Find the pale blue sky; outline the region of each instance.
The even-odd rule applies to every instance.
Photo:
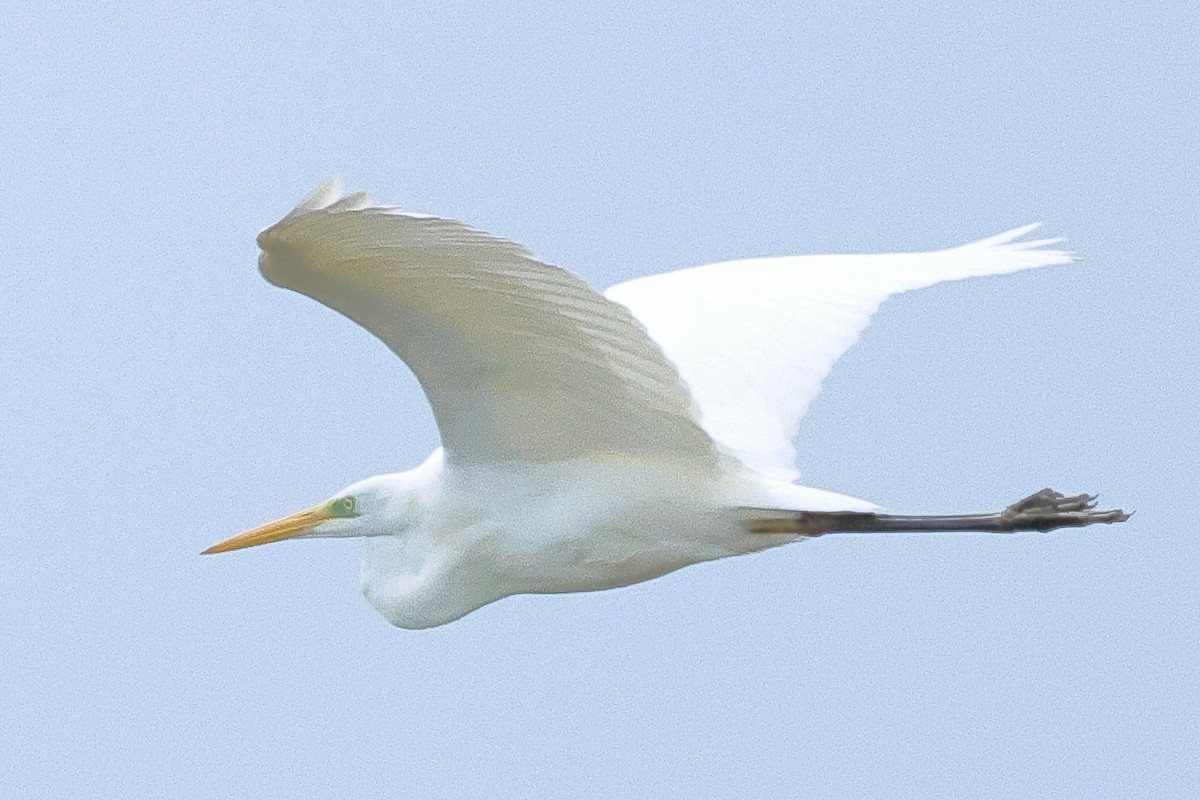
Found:
[[[345,2],[205,5],[18,3],[0,30],[0,525],[0,795],[25,798],[122,797],[1189,798],[1200,778],[1197,468],[1198,15],[1191,4],[1061,3],[1015,12],[984,5],[765,4],[488,4]],[[356,542],[311,540],[202,560],[196,553],[216,539],[305,505],[362,476],[414,466],[437,442],[430,412],[407,370],[366,333],[309,300],[272,288],[256,274],[254,234],[333,172],[388,203],[451,216],[516,240],[600,287],[636,275],[736,256],[942,247],[1039,219],[1086,257],[1076,266],[940,287],[894,300],[835,371],[799,439],[806,481],[909,511],[987,511],[1041,487],[1093,492],[1138,514],[1124,527],[1016,537],[844,537],[697,567],[629,589],[599,594],[503,600],[445,628],[417,633],[392,629],[358,596]]]

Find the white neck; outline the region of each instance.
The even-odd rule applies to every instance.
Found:
[[[499,587],[461,580],[462,558],[488,558],[487,554],[461,547],[461,538],[471,527],[471,509],[441,496],[446,490],[446,478],[442,452],[439,447],[423,464],[408,472],[368,479],[370,483],[385,485],[390,496],[387,513],[382,516],[395,526],[389,530],[373,531],[367,534],[360,578],[363,595],[386,618],[395,625],[406,628],[425,628],[447,623],[506,595]],[[472,574],[488,574],[488,564],[481,564]],[[450,547],[442,539],[448,535],[455,538],[454,546]]]

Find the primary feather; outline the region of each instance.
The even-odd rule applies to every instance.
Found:
[[[468,463],[545,462],[607,454],[716,469],[726,453],[763,475],[786,480],[797,478],[793,440],[803,416],[834,363],[855,342],[883,301],[894,294],[968,277],[1000,274],[1072,261],[1071,253],[1050,248],[1058,239],[1024,240],[1034,224],[958,247],[923,253],[793,256],[723,262],[636,279],[597,293],[574,274],[538,261],[521,246],[450,220],[375,206],[363,192],[341,198],[341,183],[332,178],[311,192],[285,218],[259,235],[261,272],[272,282],[312,297],[368,328],[411,367],[430,401],[448,458]]]
[[[788,480],[798,477],[793,441],[802,418],[833,365],[858,338],[880,306],[891,295],[963,278],[999,274],[1073,261],[1072,253],[1047,248],[1059,239],[1021,240],[1038,225],[1029,225],[972,243],[934,252],[860,255],[819,255],[752,259],[711,264],[637,279],[608,288],[606,296],[631,310],[681,374],[699,411],[701,424],[714,440],[757,472]]]
[[[694,417],[691,400],[673,367],[627,309],[602,297],[573,273],[536,261],[524,248],[450,220],[375,207],[363,193],[338,200],[340,185],[332,180],[317,188],[280,222],[259,234],[260,270],[270,282],[306,294],[366,327],[407,363],[420,382],[432,407],[448,460],[468,463],[549,462],[584,456],[609,454],[716,468],[718,453]]]

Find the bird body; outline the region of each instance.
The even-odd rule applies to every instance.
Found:
[[[375,481],[392,504],[391,527],[367,538],[360,583],[365,597],[383,616],[402,628],[423,628],[452,621],[485,604],[513,594],[588,591],[614,588],[654,578],[691,564],[751,552],[795,541],[797,534],[746,535],[743,508],[760,508],[873,511],[877,506],[858,499],[762,477],[744,469],[718,473],[690,468],[686,463],[652,463],[621,457],[596,456],[546,464],[454,466],[439,448],[415,471],[374,478],[345,490],[361,498]]]
[[[375,206],[365,194],[342,197],[336,180],[314,189],[287,217],[259,234],[260,271],[270,282],[308,295],[369,329],[410,366],[431,404],[443,444],[417,469],[357,482],[321,504],[215,544],[207,554],[292,538],[360,537],[367,541],[360,582],[365,596],[391,623],[411,629],[441,625],[510,594],[603,590],[650,579],[693,563],[743,554],[835,531],[1044,529],[1123,520],[1121,512],[1092,512],[1088,495],[1069,498],[1045,490],[995,515],[960,517],[889,517],[871,502],[799,485],[792,439],[824,377],[888,296],[940,282],[1070,262],[1071,254],[1048,247],[1059,240],[1026,240],[1032,225],[955,248],[925,253],[764,258],[709,265],[628,281],[601,294],[567,271],[540,262],[521,247],[449,220]]]

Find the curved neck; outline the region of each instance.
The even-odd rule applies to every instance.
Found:
[[[405,629],[423,629],[448,623],[504,596],[504,591],[478,583],[455,580],[455,567],[431,547],[420,531],[410,531],[408,535],[369,538],[365,540],[366,547],[361,570],[361,589],[368,602],[392,624]]]

